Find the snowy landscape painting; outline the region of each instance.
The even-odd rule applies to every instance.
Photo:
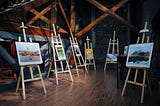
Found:
[[[126,66],[127,67],[143,68],[149,68],[150,66],[151,59],[153,48],[153,43],[144,43],[142,44],[135,44],[129,45],[129,49],[127,57]]]

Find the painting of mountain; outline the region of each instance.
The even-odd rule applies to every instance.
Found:
[[[126,66],[127,67],[132,67],[139,68],[137,67],[144,68],[149,68],[150,66],[151,59],[153,48],[153,43],[146,43],[142,44],[135,44],[129,45],[129,49],[127,57]]]

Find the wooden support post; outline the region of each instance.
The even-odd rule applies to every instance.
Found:
[[[56,15],[57,9],[56,5],[56,1],[53,1],[51,5],[51,25],[56,24],[56,17],[57,19]]]
[[[71,27],[68,20],[67,16],[61,3],[60,1],[58,4],[62,13],[63,16],[68,27],[68,28],[72,28]]]
[[[70,23],[72,32],[75,32],[75,19],[76,21],[75,12],[75,0],[71,0],[71,25]]]

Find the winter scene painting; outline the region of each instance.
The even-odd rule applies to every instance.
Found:
[[[149,68],[150,66],[151,59],[153,48],[153,43],[144,43],[142,44],[135,44],[129,45],[129,47],[126,63],[126,67],[130,67],[141,68]]]

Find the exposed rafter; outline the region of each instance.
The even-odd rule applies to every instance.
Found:
[[[87,32],[92,28],[98,24],[109,16],[111,16],[115,19],[127,26],[131,28],[131,30],[136,31],[134,32],[138,32],[138,29],[137,28],[126,21],[114,12],[116,11],[122,7],[128,0],[123,0],[114,6],[110,9],[109,9],[101,4],[95,0],[85,0],[87,1],[99,9],[105,13],[99,17],[84,28],[75,35],[78,37],[79,37],[86,33]]]
[[[48,25],[50,23],[50,19],[47,18],[43,15],[45,14],[49,11],[51,10],[51,5],[48,6],[40,12],[39,12],[34,9],[33,9],[29,11],[35,15],[31,20],[27,22],[27,25],[29,25],[33,23],[37,20],[40,19],[47,23]]]
[[[62,5],[60,1],[58,4],[60,8],[61,11],[66,23],[68,28],[70,29],[71,27],[66,14]]]

